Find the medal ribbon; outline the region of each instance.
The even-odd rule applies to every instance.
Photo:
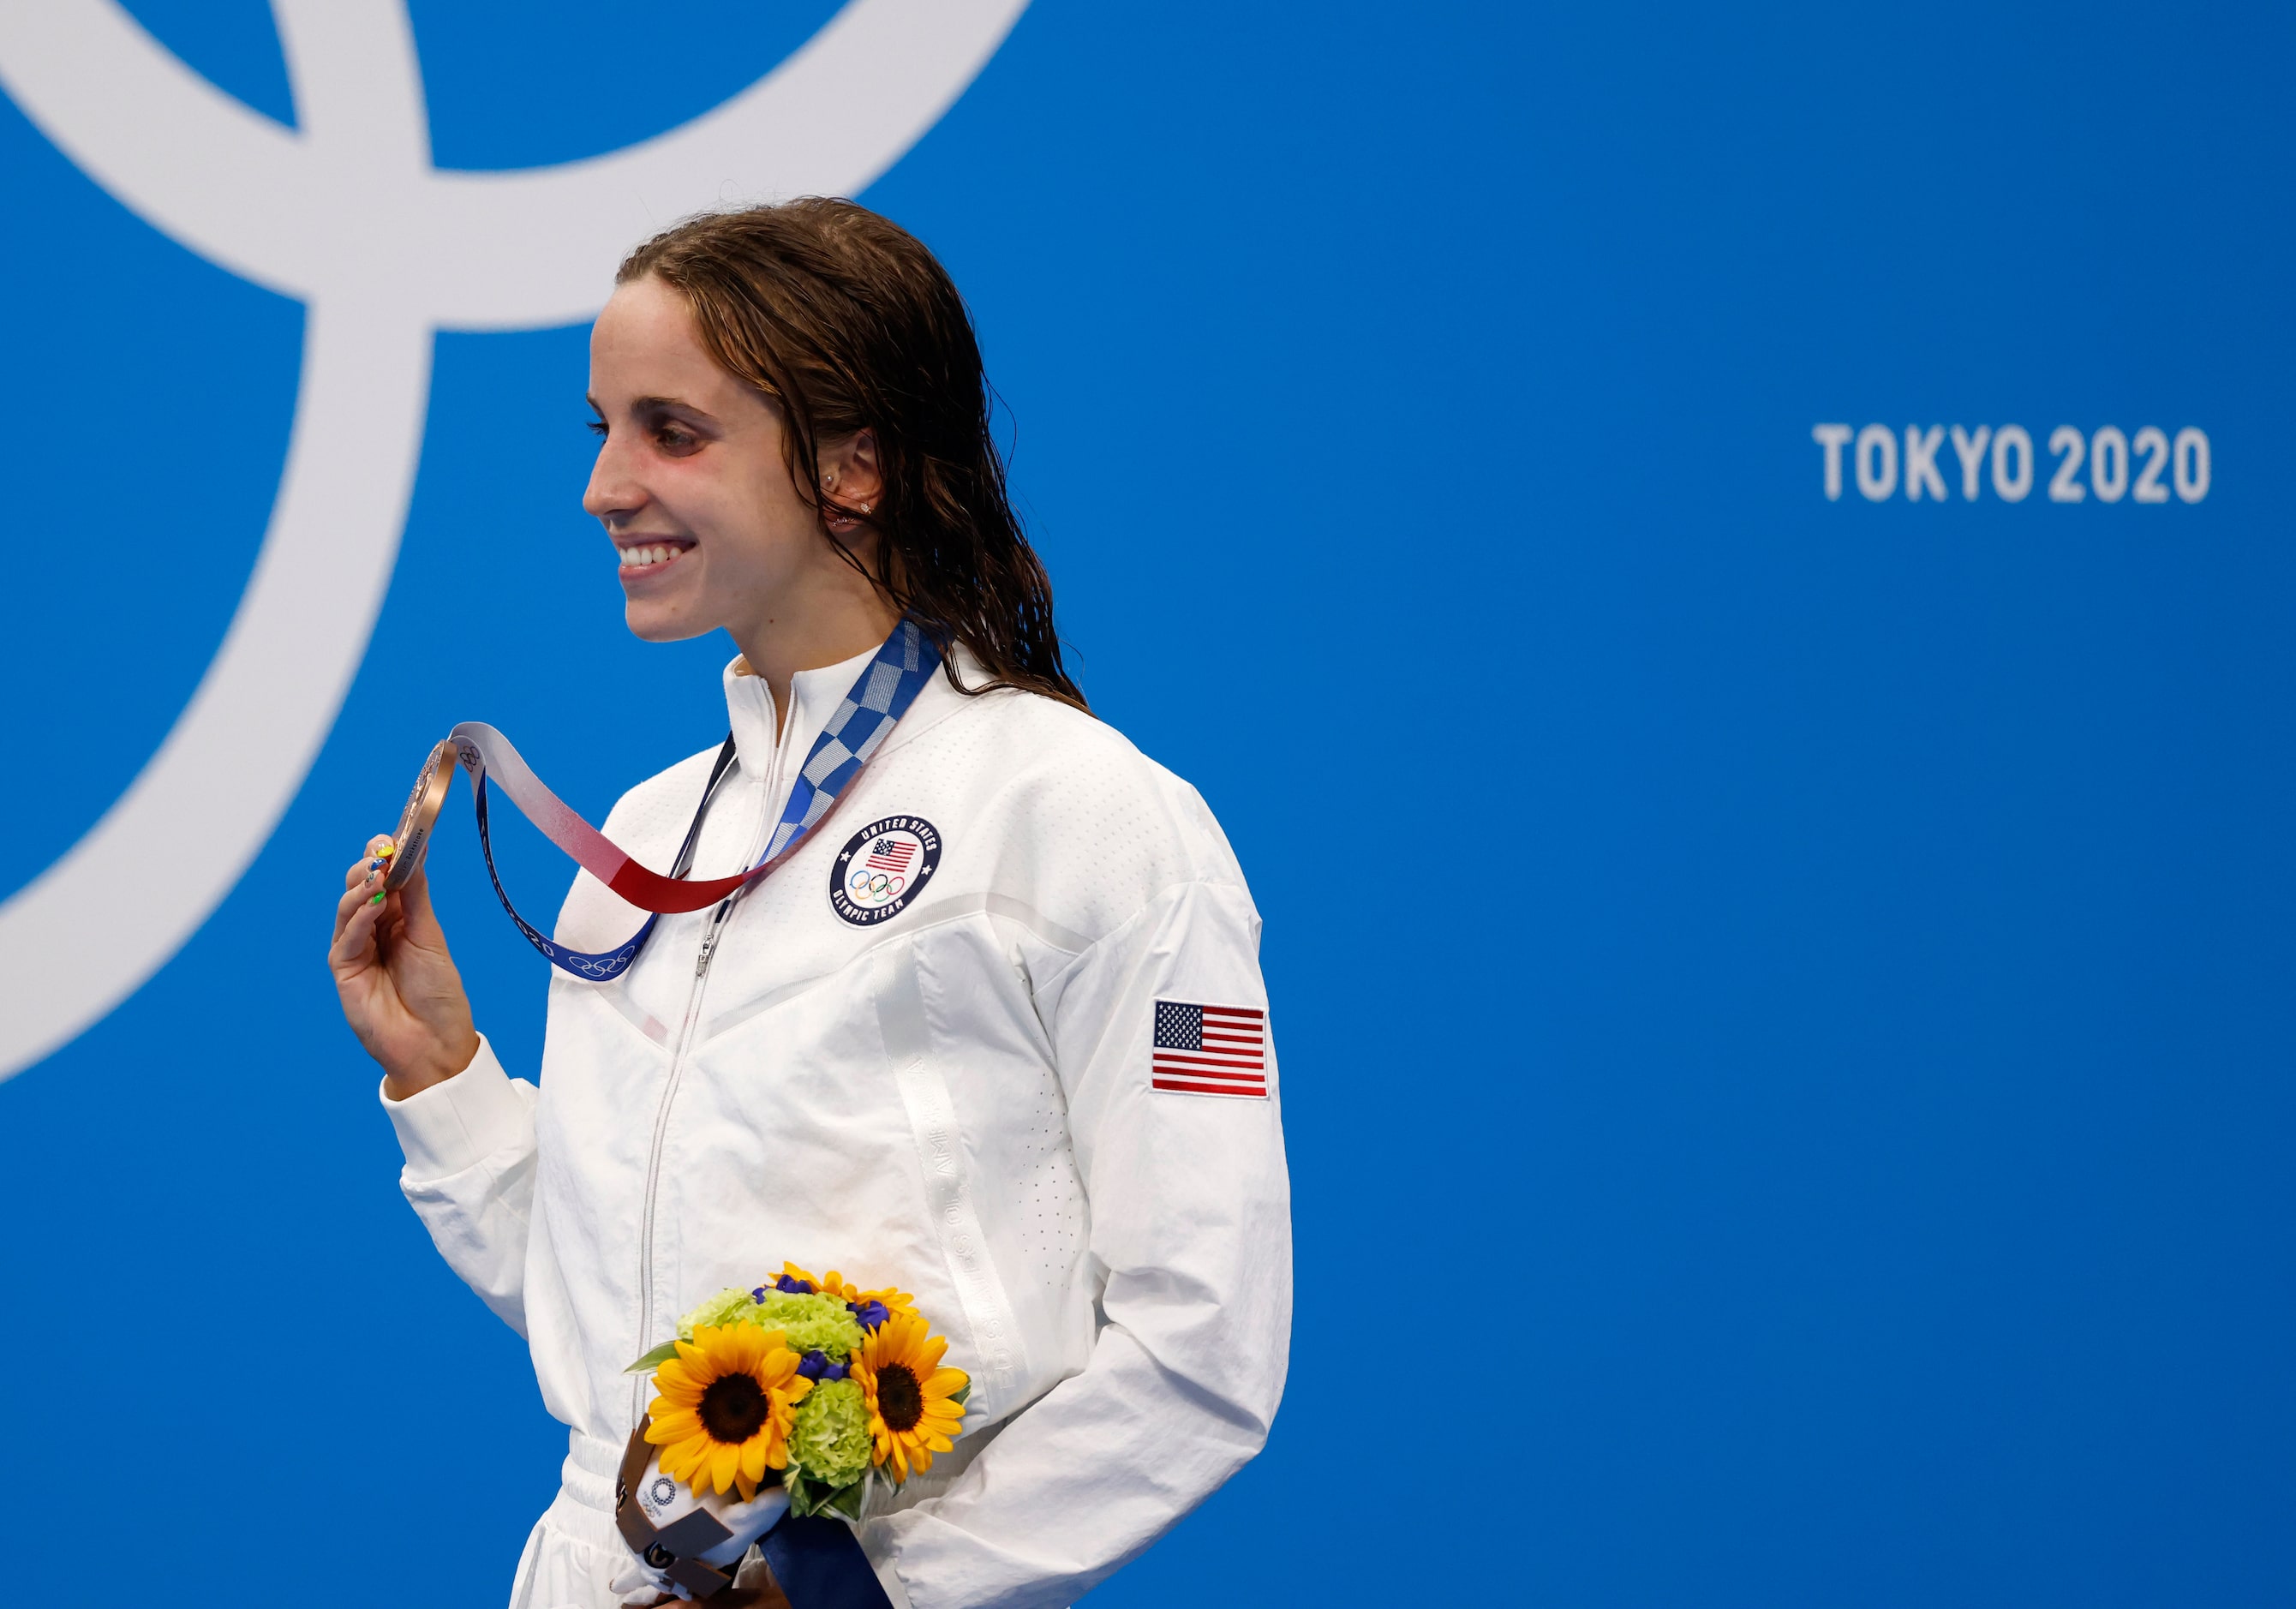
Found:
[[[733,760],[732,740],[722,750],[676,864],[667,877],[640,864],[568,807],[537,776],[502,733],[481,722],[462,723],[448,736],[472,780],[480,841],[490,878],[504,907],[524,935],[550,962],[577,977],[609,981],[629,968],[661,914],[694,912],[733,896],[793,854],[872,758],[940,663],[940,654],[913,620],[904,619],[862,672],[810,749],[760,860],[749,870],[728,877],[691,882],[684,877],[712,792]],[[496,874],[487,820],[489,780],[553,842],[620,898],[653,915],[633,938],[611,951],[590,954],[572,950],[546,937],[518,913]]]

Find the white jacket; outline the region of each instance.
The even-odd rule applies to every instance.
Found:
[[[973,1382],[964,1440],[857,1529],[890,1597],[920,1609],[1067,1605],[1152,1542],[1263,1445],[1286,1375],[1291,1295],[1288,1186],[1270,1043],[1265,1097],[1158,1089],[1151,1071],[1158,1001],[1266,1011],[1256,912],[1230,847],[1197,793],[1103,725],[1053,700],[1007,691],[961,696],[937,673],[836,810],[719,924],[712,911],[663,917],[636,965],[611,985],[553,973],[541,1086],[507,1077],[488,1047],[461,1075],[387,1107],[406,1156],[401,1186],[453,1268],[529,1341],[545,1405],[571,1432],[561,1492],[529,1539],[512,1594],[519,1609],[616,1604],[607,1584],[630,1560],[610,1520],[615,1469],[648,1390],[623,1370],[702,1297],[778,1273],[783,1260],[909,1291]],[[791,717],[778,743],[770,694],[737,660],[724,678],[739,759],[707,817],[692,875],[726,875],[754,863],[808,750],[869,656],[796,677]],[[890,911],[832,905],[849,838],[888,817],[929,824],[939,865]],[[631,791],[609,816],[607,834],[646,865],[669,869],[714,759],[701,753]],[[555,934],[579,950],[611,948],[644,916],[579,873]]]

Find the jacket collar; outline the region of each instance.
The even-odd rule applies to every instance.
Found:
[[[763,678],[750,671],[745,660],[737,655],[724,669],[723,679],[737,760],[746,776],[762,783],[772,774],[776,750],[795,739],[793,751],[786,755],[780,774],[785,784],[876,652],[874,648],[837,664],[796,673],[792,678],[792,719],[776,743],[775,703]],[[977,701],[954,691],[944,669],[935,671],[879,752],[880,756]],[[986,669],[963,644],[954,644],[949,653],[968,686],[979,686],[988,678]],[[1014,695],[990,694],[989,698]]]
[[[730,725],[741,768],[751,780],[763,783],[774,771],[777,751],[791,750],[780,769],[784,778],[791,776],[878,650],[874,646],[844,661],[793,674],[791,693],[791,713],[777,741],[775,703],[763,677],[751,673],[745,660],[738,655],[725,667],[723,677]]]

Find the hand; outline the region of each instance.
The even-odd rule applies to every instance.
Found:
[[[704,1601],[710,1609],[791,1609],[790,1601],[777,1584],[762,1558],[752,1554],[739,1571],[732,1585]],[[658,1609],[686,1601],[668,1594],[652,1594],[642,1599],[625,1599],[625,1609]]]
[[[426,874],[419,870],[404,888],[378,899],[388,861],[376,852],[390,843],[380,836],[370,841],[369,853],[349,867],[336,914],[329,960],[346,1019],[365,1049],[385,1069],[385,1096],[398,1101],[462,1071],[480,1049],[469,1002],[428,895]]]

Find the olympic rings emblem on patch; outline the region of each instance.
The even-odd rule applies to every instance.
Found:
[[[846,841],[831,869],[829,891],[831,906],[840,918],[857,926],[874,925],[896,915],[932,876],[939,863],[942,844],[939,834],[929,821],[912,816],[894,816],[872,823]]]

